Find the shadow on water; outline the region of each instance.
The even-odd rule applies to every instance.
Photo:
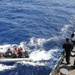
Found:
[[[44,44],[43,45],[44,49],[48,51],[49,50],[53,48],[54,48],[54,45],[56,48],[57,44],[56,41],[52,40],[50,41],[49,41]]]
[[[7,66],[11,65],[14,65],[16,63],[14,62],[0,62],[0,64],[9,65]]]

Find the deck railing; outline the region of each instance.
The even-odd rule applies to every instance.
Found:
[[[59,59],[57,63],[54,67],[50,74],[48,75],[56,75],[56,74],[59,69],[59,67],[64,57],[64,55],[62,54]]]

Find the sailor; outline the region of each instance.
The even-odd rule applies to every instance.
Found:
[[[29,58],[29,51],[25,50],[25,58]]]
[[[5,58],[5,55],[0,53],[0,58]]]
[[[5,54],[5,55],[7,58],[11,58],[12,57],[12,53],[11,48],[8,48]]]
[[[19,54],[18,56],[18,52],[17,48],[14,48],[13,56],[14,58],[18,58]]]
[[[71,36],[71,40],[73,43],[74,46],[75,44],[75,32],[73,32]]]
[[[19,47],[18,50],[18,54],[19,56],[17,57],[22,58],[23,52],[23,51],[22,47]]]
[[[67,64],[70,64],[70,56],[73,45],[73,44],[68,37],[67,39],[66,37],[66,42],[64,43],[62,47],[64,48],[66,56],[66,60]]]

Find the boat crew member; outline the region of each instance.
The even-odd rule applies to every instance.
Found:
[[[18,56],[18,52],[17,48],[14,48],[13,56],[14,58],[18,58],[19,54]]]
[[[25,58],[29,58],[29,51],[25,50],[25,54],[24,52],[25,55]]]
[[[7,58],[11,58],[12,57],[12,53],[11,48],[8,48],[5,54],[5,55]]]
[[[17,57],[22,58],[23,52],[23,51],[22,47],[19,47],[18,50],[18,54],[19,56]]]
[[[68,37],[67,39],[66,37],[66,42],[64,43],[62,47],[64,48],[66,56],[66,60],[67,64],[70,64],[70,56],[73,45],[73,44]]]

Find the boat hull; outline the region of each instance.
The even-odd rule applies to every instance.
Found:
[[[22,61],[26,61],[27,63],[27,61],[31,62],[32,60],[29,58],[0,58],[0,63],[3,62],[13,62]]]

